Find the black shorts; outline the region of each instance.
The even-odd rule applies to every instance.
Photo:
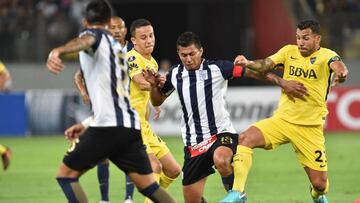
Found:
[[[231,148],[235,155],[238,142],[238,134],[226,133],[222,133],[217,135],[217,139],[214,143],[209,149],[208,151],[195,157],[191,157],[188,147],[184,147],[184,164],[182,169],[183,173],[183,177],[182,182],[183,185],[189,185],[194,183],[214,173],[213,164],[214,166],[213,158],[214,150],[221,146],[225,146]]]
[[[152,173],[151,166],[142,141],[140,131],[132,128],[118,127],[89,127],[79,139],[77,139],[69,149],[63,160],[64,164],[70,168],[77,171],[84,171],[93,167],[103,159],[107,158],[127,174],[130,172],[135,172],[141,174],[148,174]]]

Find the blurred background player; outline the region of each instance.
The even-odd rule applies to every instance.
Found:
[[[8,91],[10,87],[11,82],[11,78],[10,74],[3,63],[2,62],[1,60],[0,63],[0,92],[4,91]]]
[[[256,123],[240,135],[239,144],[233,162],[235,175],[234,188],[221,202],[245,202],[245,198],[244,189],[248,174],[252,164],[252,158],[253,148],[273,149],[282,144],[291,143],[311,183],[311,195],[314,203],[326,203],[328,202],[325,196],[329,188],[329,183],[327,175],[327,160],[325,150],[325,139],[323,133],[324,122],[328,112],[326,104],[327,96],[330,90],[332,78],[335,72],[335,77],[333,85],[344,82],[347,76],[348,70],[336,52],[320,46],[321,39],[319,22],[311,20],[299,22],[296,32],[297,45],[286,45],[273,55],[267,58],[253,61],[248,60],[243,56],[237,57],[235,63],[254,70],[269,71],[278,65],[282,63],[284,73],[283,78],[295,80],[303,83],[308,90],[307,94],[301,95],[303,98],[290,99],[283,92],[280,98],[278,108],[272,117],[267,119],[262,120]]]
[[[11,149],[8,147],[0,144],[0,154],[2,159],[3,169],[6,170],[7,170],[9,166],[12,153]]]
[[[79,183],[78,179],[88,170],[93,167],[103,159],[108,158],[120,169],[129,175],[143,195],[148,197],[153,201],[166,203],[175,201],[166,191],[159,187],[153,177],[150,163],[145,151],[141,137],[139,118],[137,112],[131,107],[127,90],[128,80],[127,70],[120,63],[117,54],[116,48],[113,43],[114,39],[106,29],[111,17],[111,9],[107,2],[102,0],[94,0],[87,4],[84,23],[86,28],[79,37],[72,40],[63,45],[52,50],[49,55],[47,65],[49,71],[58,74],[63,70],[64,66],[61,61],[60,57],[67,53],[80,52],[80,61],[82,71],[88,92],[94,117],[91,122],[89,127],[80,138],[69,135],[68,139],[75,139],[64,158],[62,163],[59,168],[57,175],[57,180],[69,202],[73,203],[78,202],[88,202],[87,198]],[[112,77],[108,77],[109,73]]]
[[[128,51],[132,49],[133,47],[132,43],[126,40],[127,28],[123,19],[117,16],[112,16],[110,20],[109,30],[113,36],[116,41],[114,43],[117,49],[120,62],[122,65],[127,66],[127,65],[124,61],[125,55]],[[109,161],[110,160],[106,159],[100,162],[97,166],[97,173],[101,195],[101,203],[105,203],[109,201]],[[89,104],[89,97],[87,92],[85,86],[81,72],[77,71],[75,75],[75,83],[77,86],[85,104]],[[134,185],[129,177],[126,174],[125,199],[125,203],[132,203],[133,196],[134,190]],[[71,133],[75,130],[81,132],[86,128],[81,124],[76,124],[68,128],[65,132],[66,134]]]
[[[178,55],[182,63],[174,66],[168,74],[165,81],[152,70],[148,69],[144,72],[144,76],[151,85],[151,100],[154,106],[161,105],[168,96],[175,90],[177,91],[182,108],[182,115],[181,128],[184,145],[184,154],[183,177],[182,181],[183,187],[183,195],[186,203],[198,203],[203,201],[202,197],[207,177],[215,172],[213,166],[217,169],[221,176],[224,187],[226,191],[231,190],[233,183],[233,170],[231,164],[233,155],[236,149],[238,137],[230,119],[230,116],[225,107],[225,93],[227,88],[228,80],[235,78],[250,77],[268,80],[282,87],[289,95],[296,94],[295,86],[301,88],[301,84],[293,81],[286,81],[271,73],[267,74],[265,78],[259,73],[236,66],[231,61],[219,60],[215,61],[203,59],[203,48],[199,38],[195,33],[189,32],[185,32],[178,37],[177,44]]]
[[[133,21],[130,27],[131,40],[134,45],[134,48],[126,54],[127,61],[129,69],[129,75],[131,79],[130,84],[130,90],[131,104],[136,110],[139,113],[141,125],[141,133],[152,167],[154,175],[160,186],[166,189],[177,178],[181,171],[180,165],[177,162],[169,150],[165,142],[153,132],[148,121],[150,110],[149,105],[151,85],[146,81],[141,72],[146,69],[150,69],[157,72],[158,70],[158,64],[152,56],[155,44],[155,36],[153,27],[149,21],[145,19],[138,19]],[[158,106],[155,110],[154,120],[158,119],[161,110]],[[147,198],[144,202],[150,202]]]

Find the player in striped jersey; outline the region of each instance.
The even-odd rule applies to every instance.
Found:
[[[109,23],[111,15],[111,9],[105,0],[93,0],[86,7],[84,24],[87,24],[86,29],[76,38],[63,45],[52,50],[48,56],[47,66],[50,71],[56,74],[60,73],[64,67],[60,58],[65,53],[80,52],[80,61],[85,83],[89,94],[90,102],[94,117],[90,124],[90,126],[74,143],[69,149],[64,158],[57,173],[57,180],[69,202],[89,202],[78,181],[79,177],[103,159],[108,158],[120,169],[129,175],[139,189],[141,193],[148,197],[153,201],[166,203],[175,201],[171,196],[156,183],[152,174],[151,166],[143,145],[140,132],[140,124],[137,112],[131,107],[126,86],[127,73],[124,67],[121,67],[112,43],[113,38],[106,28]]]
[[[110,20],[109,30],[114,38],[115,39],[113,43],[116,48],[117,55],[119,58],[121,65],[127,66],[124,60],[125,54],[133,48],[133,44],[125,39],[127,32],[127,28],[123,19],[117,16],[112,16]],[[107,158],[97,165],[97,173],[101,195],[101,203],[109,202],[109,162]],[[75,75],[75,83],[82,97],[85,104],[89,104],[89,98],[83,79],[81,72],[77,71]],[[132,203],[134,189],[134,185],[129,177],[126,174],[125,197],[125,203]],[[88,127],[80,123],[79,124],[75,124],[67,129],[64,134],[80,134]],[[88,123],[85,120],[84,124]]]
[[[186,203],[199,203],[202,196],[207,176],[214,173],[213,166],[214,165],[222,177],[225,188],[227,190],[231,189],[233,182],[232,157],[235,152],[238,141],[238,136],[230,120],[229,114],[225,107],[225,94],[227,86],[227,80],[246,76],[260,79],[264,79],[264,76],[253,71],[247,70],[239,66],[234,66],[233,62],[221,60],[214,61],[202,59],[203,49],[200,40],[193,32],[185,32],[180,35],[177,41],[177,51],[182,64],[175,65],[168,73],[165,84],[161,77],[157,77],[154,71],[148,70],[143,73],[145,78],[151,85],[151,100],[153,105],[159,106],[175,89],[179,97],[183,113],[181,123],[181,128],[184,145],[185,160],[183,167],[183,181],[182,179],[184,198]],[[302,88],[302,84],[292,81],[285,81],[273,74],[269,74],[265,76],[268,80],[282,85],[283,89],[291,95],[298,93],[294,88]]]
[[[281,64],[283,68],[283,78],[299,81],[304,84],[308,91],[302,98],[290,99],[282,93],[280,98],[278,107],[273,116],[255,123],[242,134],[237,149],[237,153],[234,157],[234,164],[235,179],[234,190],[225,197],[222,202],[242,202],[239,196],[243,194],[247,176],[252,164],[252,158],[253,148],[274,149],[282,144],[291,143],[311,183],[311,195],[314,203],[328,203],[325,194],[328,192],[329,184],[327,176],[327,160],[325,150],[325,139],[323,133],[325,118],[328,112],[326,105],[327,96],[329,92],[333,75],[335,74],[334,85],[344,82],[347,76],[348,71],[345,65],[334,51],[324,48],[320,46],[321,37],[320,32],[320,26],[318,22],[311,20],[307,20],[299,23],[296,31],[297,45],[287,45],[280,49],[278,52],[267,58],[253,61],[248,60],[243,56],[237,57],[236,63],[255,70],[268,71],[274,69],[277,65]],[[286,191],[279,191],[281,193],[285,195]]]

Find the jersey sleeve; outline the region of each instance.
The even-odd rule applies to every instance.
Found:
[[[219,60],[214,63],[219,67],[222,74],[223,78],[227,80],[230,79],[239,77],[243,77],[245,74],[245,68],[244,68],[240,66],[235,66],[233,63],[233,62],[225,60]]]
[[[142,64],[141,59],[140,59],[133,54],[132,55],[129,51],[126,55],[127,62],[129,70],[129,75],[132,80],[133,78],[133,76],[138,74],[142,73]]]
[[[163,94],[169,96],[175,89],[171,82],[172,74],[173,70],[171,69],[166,76],[166,81],[163,87],[164,88],[161,88],[162,95]]]
[[[80,37],[87,35],[93,36],[95,38],[95,42],[92,46],[91,48],[93,52],[96,52],[97,48],[99,47],[102,36],[102,32],[100,30],[94,29],[86,29],[80,33],[79,36]]]
[[[3,73],[5,70],[5,66],[0,60],[0,73]]]
[[[286,55],[286,54],[288,51],[290,46],[288,45],[286,45],[277,52],[274,54],[268,57],[269,58],[274,62],[275,66],[281,65],[285,63]]]
[[[329,53],[329,58],[328,63],[327,63],[329,68],[330,68],[330,64],[333,62],[338,61],[342,61],[341,57],[340,57],[336,52],[332,51]]]

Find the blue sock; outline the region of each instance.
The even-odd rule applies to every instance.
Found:
[[[232,172],[232,174],[226,177],[222,177],[222,182],[226,191],[228,191],[232,189],[234,180],[234,175]]]
[[[97,172],[99,184],[101,195],[101,200],[105,201],[109,201],[109,165],[108,163],[104,164],[105,163],[99,163],[97,166]]]
[[[56,180],[57,178],[58,183],[61,187],[69,203],[79,203],[79,202],[76,198],[75,194],[71,186],[71,183],[76,182],[78,182],[78,178],[63,178],[57,177]]]
[[[149,186],[148,187],[144,189],[139,191],[141,193],[145,196],[152,200],[154,202],[156,202],[156,198],[155,200],[153,196],[152,196],[156,190],[157,190],[161,187],[158,185],[159,184],[155,182]]]
[[[126,175],[126,190],[125,199],[133,199],[134,188],[134,184],[128,175]]]

